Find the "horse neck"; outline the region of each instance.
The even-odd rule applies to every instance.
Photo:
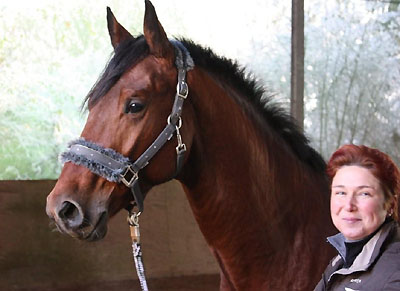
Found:
[[[301,249],[309,239],[319,239],[321,243],[327,233],[321,229],[327,226],[317,221],[329,222],[327,197],[323,193],[326,189],[322,174],[315,173],[297,159],[284,142],[272,129],[266,131],[260,129],[261,117],[250,118],[243,108],[250,106],[243,98],[235,96],[238,92],[220,82],[214,80],[205,72],[197,69],[189,77],[191,100],[196,118],[196,132],[190,156],[181,181],[196,219],[203,234],[224,268],[234,268],[229,262],[238,261],[242,264],[247,261],[257,266],[257,261],[274,261],[277,265],[276,257],[287,257],[287,250]],[[286,264],[292,261],[286,258]]]

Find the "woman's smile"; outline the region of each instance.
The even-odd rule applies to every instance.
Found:
[[[351,224],[356,223],[362,220],[358,218],[348,218],[346,217],[341,219],[345,220],[344,221]]]
[[[387,215],[387,211],[384,204],[385,200],[383,191],[377,178],[374,177],[368,169],[357,166],[344,166],[337,171],[332,181],[331,204],[331,213],[333,222],[337,229],[349,240],[357,240],[365,237],[374,232],[384,221]]]

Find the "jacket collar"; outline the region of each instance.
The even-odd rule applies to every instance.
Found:
[[[391,222],[385,223],[380,229],[364,246],[361,252],[355,259],[352,265],[347,269],[343,268],[339,269],[343,262],[340,256],[346,255],[345,254],[344,236],[340,233],[332,237],[329,237],[328,240],[338,251],[340,255],[335,258],[332,262],[332,266],[335,271],[330,276],[328,282],[334,274],[338,274],[347,275],[355,272],[367,270],[372,263],[374,263],[380,253],[383,244],[393,228],[394,228],[396,223],[392,220]]]

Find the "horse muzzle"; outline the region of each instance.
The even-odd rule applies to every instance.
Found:
[[[67,200],[61,201],[58,199],[53,199],[50,193],[47,200],[46,211],[51,220],[53,220],[58,230],[75,238],[88,241],[94,241],[102,239],[107,233],[108,212],[102,208],[97,208],[89,214],[84,212],[81,206],[76,202],[72,200]]]

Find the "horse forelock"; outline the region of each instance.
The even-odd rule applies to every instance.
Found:
[[[140,36],[136,38],[130,38],[121,43],[115,50],[111,56],[102,73],[84,100],[82,108],[85,108],[85,105],[94,105],[116,84],[123,74],[127,71],[134,65],[144,58],[149,54],[149,48],[143,36]]]
[[[189,51],[196,65],[226,81],[232,87],[242,94],[239,95],[251,104],[252,109],[250,114],[258,114],[274,131],[278,135],[284,140],[299,160],[306,164],[312,169],[318,172],[324,172],[326,165],[324,160],[319,153],[312,148],[308,139],[302,132],[296,124],[292,117],[282,108],[272,100],[273,94],[269,92],[262,86],[258,83],[254,77],[246,73],[245,69],[236,62],[226,58],[217,55],[209,48],[205,48],[189,40],[182,39],[180,40]],[[263,127],[262,130],[267,130]]]

